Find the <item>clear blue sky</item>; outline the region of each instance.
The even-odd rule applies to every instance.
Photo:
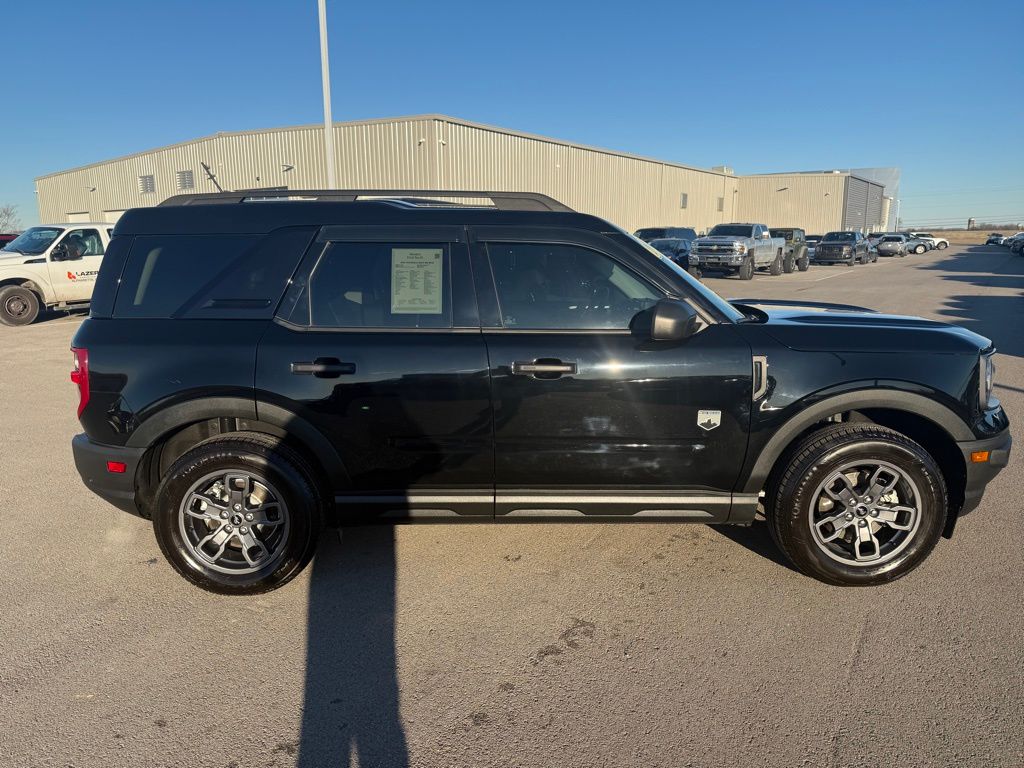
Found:
[[[1024,59],[1020,40],[1024,11],[1021,0],[958,2],[585,2],[577,0],[494,2],[358,2],[329,0],[334,119],[339,121],[432,112],[700,166],[729,164],[739,173],[893,165],[902,167],[903,218],[912,223],[972,215],[987,219],[1024,219]],[[315,0],[120,0],[12,2],[5,5],[0,53],[6,66],[0,121],[0,204],[17,203],[25,225],[37,219],[32,180],[38,175],[218,132],[317,122],[322,119]]]

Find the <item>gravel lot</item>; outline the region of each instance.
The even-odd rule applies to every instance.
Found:
[[[880,589],[844,590],[814,582],[782,565],[762,525],[741,529],[672,525],[433,526],[355,529],[328,536],[312,568],[281,591],[253,599],[223,598],[192,589],[163,562],[148,524],[119,512],[85,490],[73,468],[68,441],[78,429],[68,347],[81,315],[0,331],[0,765],[7,766],[544,766],[1020,766],[1024,761],[1024,544],[1021,449],[990,489],[983,505],[910,577]],[[999,247],[958,247],[856,267],[819,267],[789,276],[707,280],[724,295],[835,301],[956,321],[993,338],[1000,348],[996,389],[1020,432],[1024,403],[1024,260]]]

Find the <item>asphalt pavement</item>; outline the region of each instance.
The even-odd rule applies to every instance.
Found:
[[[747,529],[659,524],[374,526],[329,533],[312,567],[282,590],[256,598],[225,598],[199,591],[174,574],[160,555],[149,524],[118,511],[84,489],[72,464],[69,440],[78,429],[68,347],[82,315],[53,317],[24,329],[0,328],[0,766],[209,766],[241,768],[359,766],[1021,766],[1024,762],[1024,466],[1019,449],[976,511],[909,577],[878,589],[829,588],[785,566],[761,523]],[[806,274],[706,280],[723,295],[834,301],[958,322],[993,339],[999,347],[996,391],[1019,432],[1024,408],[1024,259],[998,247],[953,247],[945,251],[853,267],[812,267]]]

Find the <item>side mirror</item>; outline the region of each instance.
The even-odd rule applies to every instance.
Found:
[[[682,341],[694,335],[698,327],[698,316],[696,312],[690,305],[683,301],[675,299],[662,299],[654,306],[651,328],[651,338],[655,341]]]
[[[60,243],[55,246],[51,252],[51,261],[63,261],[68,260],[69,254],[69,250],[66,243]]]

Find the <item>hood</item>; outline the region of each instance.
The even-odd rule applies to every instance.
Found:
[[[748,236],[728,235],[721,235],[717,236],[706,236],[698,238],[694,241],[695,243],[706,244],[712,244],[717,243],[728,244],[736,242],[739,242],[750,239]]]
[[[767,334],[783,345],[798,351],[897,353],[926,351],[939,354],[977,354],[993,346],[990,340],[964,328],[945,322],[910,316],[884,314],[851,305],[745,299],[732,302],[756,310],[763,318],[761,324]]]
[[[37,255],[25,254],[18,252],[0,250],[0,266],[9,266],[17,264],[22,264],[28,261],[36,259],[45,259],[45,255],[41,254]]]

